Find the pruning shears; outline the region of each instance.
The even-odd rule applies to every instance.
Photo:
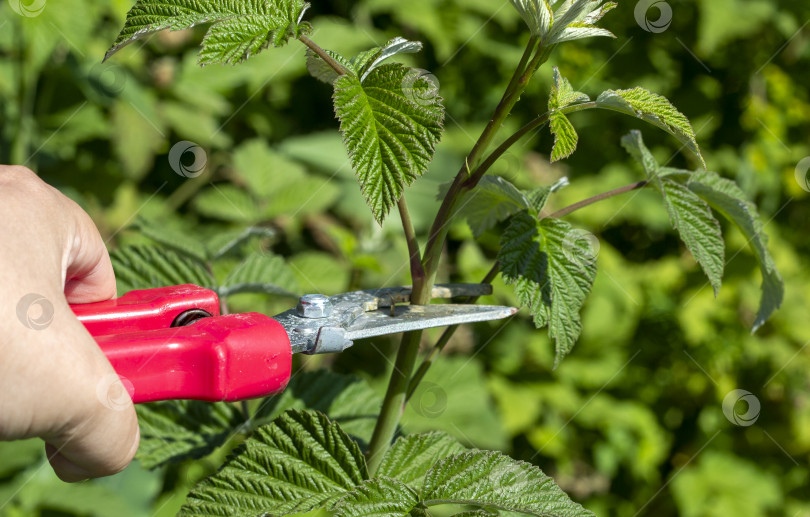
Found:
[[[511,307],[464,304],[409,305],[410,287],[395,287],[349,292],[333,296],[303,295],[295,307],[272,317],[258,313],[220,314],[218,295],[209,289],[189,284],[152,289],[131,291],[116,299],[91,304],[71,305],[72,310],[94,338],[116,371],[135,403],[174,399],[192,399],[210,401],[235,401],[271,395],[284,390],[290,378],[293,353],[315,354],[340,352],[351,346],[354,340],[420,329],[500,319],[516,313],[517,309]],[[433,287],[432,298],[449,298],[490,294],[491,286],[483,284],[450,284]]]

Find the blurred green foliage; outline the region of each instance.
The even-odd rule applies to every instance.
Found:
[[[681,247],[654,192],[639,191],[581,210],[568,220],[600,237],[599,274],[583,313],[583,334],[571,356],[552,372],[553,344],[525,318],[460,330],[407,410],[403,425],[406,430],[444,429],[468,444],[499,449],[540,466],[577,500],[604,516],[810,516],[810,356],[806,298],[810,285],[806,230],[810,215],[808,184],[796,180],[796,164],[809,155],[810,5],[788,0],[671,0],[672,26],[660,33],[647,32],[635,21],[635,2],[624,2],[602,23],[619,38],[561,45],[506,124],[515,129],[544,110],[553,63],[577,90],[593,95],[605,89],[640,85],[666,96],[692,120],[710,168],[736,180],[760,207],[775,259],[787,285],[784,306],[754,337],[748,333],[758,302],[759,272],[742,236],[730,228],[726,278],[717,300],[691,257]],[[308,77],[300,44],[264,53],[237,67],[197,67],[196,50],[204,29],[160,34],[132,45],[103,65],[100,60],[121,25],[130,2],[47,2],[37,16],[21,16],[6,1],[0,5],[0,162],[26,165],[80,203],[93,217],[111,248],[149,240],[131,226],[140,219],[210,242],[254,224],[274,229],[276,237],[247,240],[246,251],[270,250],[285,257],[302,290],[331,293],[353,288],[407,283],[407,253],[396,219],[378,227],[363,201],[336,130],[328,87]],[[436,75],[448,110],[447,130],[430,170],[407,194],[417,231],[424,236],[435,212],[437,187],[451,177],[496,103],[527,38],[517,14],[506,1],[336,0],[314,4],[311,13],[317,43],[348,55],[398,35],[425,42],[425,52],[406,59]],[[0,515],[174,515],[192,484],[221,464],[227,449],[206,459],[147,471],[136,463],[117,477],[67,486],[52,476],[37,441],[0,444]],[[570,117],[580,133],[579,151],[561,164],[548,165],[552,137],[541,131],[514,148],[494,170],[523,188],[549,184],[566,174],[573,183],[550,201],[557,207],[638,179],[640,174],[618,143],[629,128],[640,128],[659,162],[688,167],[672,139],[617,114],[587,112]],[[499,241],[493,232],[473,241],[466,225],[454,225],[442,279],[478,282],[491,265]],[[382,393],[394,341],[363,342],[340,356],[299,359],[304,370],[323,367],[364,377]],[[208,163],[201,177],[187,178],[173,172],[167,156],[172,145],[186,139],[206,149]],[[734,389],[747,389],[762,403],[755,424],[737,427],[723,414],[722,401]],[[242,294],[228,298],[233,310],[280,311],[291,299]],[[220,282],[237,260],[224,256],[212,269]],[[515,303],[497,279],[495,302]]]

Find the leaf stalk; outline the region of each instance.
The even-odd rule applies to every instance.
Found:
[[[336,61],[322,48],[306,36],[305,35],[301,35],[297,38],[305,45],[322,59],[339,75],[343,75],[347,73],[347,70],[341,64]]]

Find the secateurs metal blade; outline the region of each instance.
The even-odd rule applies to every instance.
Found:
[[[343,351],[359,339],[420,329],[500,319],[516,313],[512,307],[460,304],[409,305],[410,287],[398,287],[349,292],[333,296],[302,295],[296,307],[272,317],[257,313],[220,315],[218,297],[214,291],[193,285],[181,285],[154,289],[132,291],[114,300],[70,307],[95,339],[121,378],[135,403],[174,399],[192,399],[212,401],[235,401],[275,394],[285,389],[291,374],[291,357],[293,353],[317,354]],[[450,284],[435,286],[431,294],[433,298],[489,295],[492,286],[479,284]]]

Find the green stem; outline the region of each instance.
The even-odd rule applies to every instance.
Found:
[[[411,379],[408,388],[405,400],[406,405],[438,354],[442,351],[452,336],[459,327],[459,325],[453,325],[446,328],[437,342],[425,358]],[[495,263],[480,283],[485,284],[491,283],[497,275],[499,271],[499,263],[496,261]],[[479,296],[472,296],[457,302],[471,304],[476,302]]]
[[[505,91],[512,91],[516,86],[517,82],[526,70],[527,65],[533,53],[536,49],[539,43],[539,36],[532,35],[527,43],[524,52],[514,73]]]
[[[425,273],[420,259],[421,255],[413,224],[410,215],[409,210],[404,195],[399,199],[397,204],[409,251],[409,260],[412,282],[415,283],[422,280],[416,279],[424,279]]]
[[[422,334],[421,330],[403,334],[395,363],[377,422],[367,452],[367,462],[369,474],[373,477],[385,453],[389,448],[404,410],[410,377],[417,358]],[[416,292],[416,283],[412,299],[418,302],[424,299],[424,294]],[[427,295],[429,301],[429,290]]]

